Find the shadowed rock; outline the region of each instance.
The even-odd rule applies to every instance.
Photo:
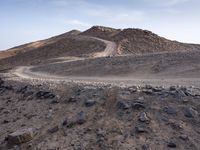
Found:
[[[11,145],[17,145],[28,142],[32,140],[35,134],[35,129],[31,128],[29,128],[27,129],[19,130],[8,135],[7,140],[8,138],[8,144]]]

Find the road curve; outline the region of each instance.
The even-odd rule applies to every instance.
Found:
[[[17,76],[22,79],[28,79],[33,80],[31,79],[43,81],[62,82],[73,82],[91,84],[101,84],[106,85],[110,84],[118,86],[118,85],[122,86],[123,85],[142,85],[149,84],[157,86],[163,86],[163,85],[167,87],[172,85],[176,85],[191,86],[200,87],[200,78],[180,78],[176,79],[154,78],[142,79],[144,78],[134,78],[106,77],[102,78],[96,77],[84,77],[64,76],[59,76],[46,73],[42,72],[37,72],[33,71],[32,72],[33,68],[37,68],[37,66],[21,66],[16,68],[16,69],[11,71],[11,73]],[[94,59],[98,57],[103,57],[115,55],[117,52],[117,45],[113,42],[105,40],[99,38],[95,38],[91,37],[92,38],[103,42],[107,45],[104,51],[96,53],[90,58],[77,57],[70,60],[61,61],[59,62],[54,62],[57,63],[65,63],[75,61],[83,61],[87,59]]]
[[[74,83],[76,79],[77,81],[78,82],[85,83],[89,81],[87,81],[79,80],[72,77],[68,77],[54,76],[50,74],[38,72],[33,72],[32,69],[38,67],[36,66],[21,66],[11,71],[11,74],[15,75],[23,79],[37,79],[43,81],[62,81],[71,82],[73,79]],[[93,56],[88,58],[78,57],[72,57],[72,59],[68,60],[67,60],[56,62],[54,63],[64,63],[68,62],[84,60],[89,59],[94,59],[99,57],[103,57],[112,56],[116,54],[117,54],[117,46],[115,42],[110,41],[102,39],[95,37],[89,37],[91,38],[102,42],[105,43],[106,47],[102,52],[97,52],[92,55]],[[92,82],[94,82],[93,80]]]

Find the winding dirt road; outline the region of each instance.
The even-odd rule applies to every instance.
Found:
[[[13,74],[23,79],[38,80],[43,81],[64,82],[72,82],[88,84],[101,84],[106,85],[110,84],[120,86],[127,85],[131,86],[132,85],[142,85],[149,84],[157,86],[165,86],[167,87],[173,85],[191,86],[200,87],[200,78],[195,77],[191,78],[187,78],[181,77],[177,78],[160,76],[151,76],[151,75],[146,77],[138,76],[134,76],[130,77],[126,76],[116,76],[112,75],[105,77],[100,77],[94,76],[90,77],[86,76],[75,76],[71,75],[62,76],[49,73],[44,71],[45,72],[39,71],[34,71],[35,67],[36,69],[41,66],[21,66],[12,71],[12,75]],[[88,60],[94,60],[100,57],[105,58],[103,57],[111,56],[115,55],[117,52],[117,45],[113,42],[97,38],[92,38],[98,40],[105,43],[107,45],[104,51],[93,54],[93,57],[88,58],[78,57],[72,57],[71,59],[59,61],[50,64],[65,64],[69,63],[76,62],[80,64],[85,61]],[[152,56],[147,56],[150,57]]]

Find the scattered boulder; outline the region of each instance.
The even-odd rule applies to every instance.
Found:
[[[82,111],[78,113],[76,117],[76,121],[78,124],[82,124],[86,122],[86,116],[84,112]]]
[[[136,102],[132,104],[132,108],[134,109],[138,109],[136,110],[140,109],[144,109],[145,108],[145,104],[144,106],[143,102]]]
[[[10,122],[11,121],[5,120],[1,123],[4,124],[6,124]]]
[[[154,93],[152,89],[142,89],[142,92],[148,95],[153,95]]]
[[[148,133],[148,129],[144,126],[136,126],[135,128],[135,132],[138,133]]]
[[[86,100],[85,103],[85,105],[86,107],[90,107],[96,104],[96,101],[91,99],[90,100]]]
[[[51,99],[55,98],[55,94],[54,94],[50,92],[44,91],[40,91],[36,93],[36,97],[40,99],[49,99],[47,98]]]
[[[136,86],[131,86],[133,87],[129,87],[129,91],[132,93],[134,93],[138,91],[138,87]]]
[[[51,104],[58,104],[59,102],[59,100],[57,99],[53,99],[51,102]]]
[[[160,86],[158,87],[153,87],[152,90],[154,92],[160,92],[164,91],[164,87]]]
[[[69,102],[73,103],[77,101],[77,98],[73,96],[69,98],[68,101]]]
[[[169,142],[167,146],[170,148],[176,148],[177,147],[175,143],[173,142]]]
[[[48,132],[52,134],[53,133],[57,132],[59,129],[60,128],[56,125],[57,126],[52,127],[54,128],[48,129]]]
[[[170,86],[169,89],[169,91],[176,91],[177,89],[177,87],[175,86]]]
[[[35,129],[31,128],[29,128],[27,129],[19,130],[8,135],[7,140],[8,140],[8,144],[11,145],[17,145],[28,142],[32,140],[35,134]]]
[[[187,135],[183,134],[184,135],[180,135],[179,138],[185,141],[189,139]]]
[[[63,122],[62,121],[62,126],[66,126],[68,123],[68,118],[65,118]]]
[[[63,121],[62,125],[68,127],[66,128],[71,128],[76,125],[76,119],[73,117],[74,118],[66,119]]]
[[[67,119],[69,118],[67,118],[63,121],[62,126],[66,126],[67,128],[71,128],[77,124],[79,124],[80,125],[85,123],[86,121],[86,116],[84,112],[82,111],[80,112],[75,116],[71,118]]]
[[[128,103],[128,102],[121,100],[117,102],[117,108],[123,110],[129,109],[131,107]]]
[[[196,110],[191,107],[187,108],[186,108],[184,113],[185,117],[192,118],[194,118],[198,113]]]
[[[151,150],[149,146],[150,145],[145,144],[143,145],[142,146],[142,150]]]
[[[141,112],[139,116],[139,121],[144,122],[148,122],[149,120],[149,118],[148,118],[146,113],[145,112]]]

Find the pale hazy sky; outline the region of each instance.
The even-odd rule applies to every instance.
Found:
[[[33,41],[46,38],[66,32],[73,29],[84,30],[94,25],[100,25],[118,28],[140,28],[150,30],[160,35],[170,39],[185,42],[196,43],[200,43],[200,0],[0,0],[0,50],[6,49],[14,46]]]

